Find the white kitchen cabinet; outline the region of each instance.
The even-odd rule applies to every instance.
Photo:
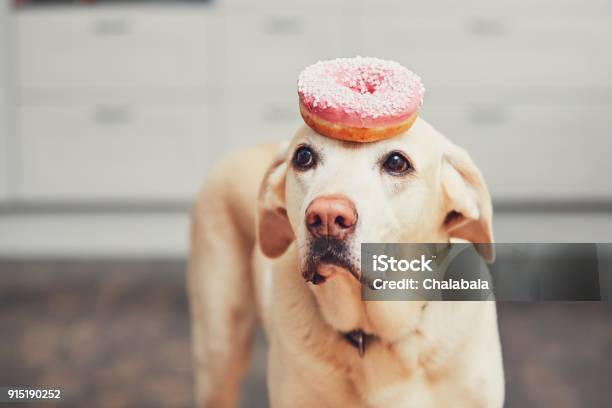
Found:
[[[425,2],[419,2],[407,0],[357,0],[356,2],[362,9],[365,17],[380,15],[389,16],[404,16],[407,25],[411,18],[432,17],[453,17],[460,18],[468,16],[534,16],[544,19],[554,19],[560,17],[577,16],[593,16],[612,15],[612,3],[608,0],[524,0],[520,1],[512,0],[464,0],[459,2],[455,0],[432,0]]]
[[[493,229],[496,242],[518,243],[525,242],[559,242],[563,243],[574,242],[612,242],[612,215],[608,212],[581,212],[563,211],[559,212],[551,211],[536,211],[524,213],[498,212],[494,208],[493,223]]]
[[[209,112],[207,106],[127,105],[100,104],[87,106],[20,106],[16,112],[20,131],[19,160],[21,164],[21,175],[18,186],[19,199],[27,201],[58,201],[62,202],[79,201],[123,202],[151,200],[155,202],[183,200],[187,202],[193,198],[203,177],[206,164],[206,142],[209,131]]]
[[[350,0],[336,0],[332,1],[326,0],[313,0],[306,2],[302,0],[261,0],[257,1],[249,0],[219,0],[213,2],[212,6],[224,12],[233,13],[247,11],[254,11],[267,12],[281,9],[288,10],[300,10],[304,12],[312,12],[320,14],[332,14],[336,15],[339,11],[346,12],[359,7],[358,1]]]
[[[9,165],[8,161],[9,157],[9,129],[10,129],[8,112],[9,86],[9,75],[7,68],[9,61],[9,45],[8,14],[7,16],[8,8],[6,2],[1,2],[0,5],[0,204],[8,200],[9,196]]]
[[[264,142],[288,140],[303,123],[298,110],[296,83],[300,71],[317,60],[364,55],[397,60],[421,75],[427,89],[423,117],[469,151],[482,170],[496,202],[506,205],[495,217],[495,232],[500,241],[609,240],[612,218],[606,212],[512,213],[511,202],[519,202],[526,208],[535,203],[606,203],[612,200],[610,127],[612,76],[612,2],[608,0],[459,1],[353,0],[334,1],[262,0],[219,0],[208,3],[156,2],[45,5],[12,9],[7,14],[10,24],[0,21],[0,93],[7,98],[6,84],[14,91],[8,101],[14,134],[6,133],[0,104],[0,202],[9,198],[15,213],[0,212],[0,254],[65,256],[91,254],[98,256],[183,255],[187,247],[187,209],[211,165],[229,151]],[[7,157],[11,159],[9,181]]]
[[[219,47],[219,62],[224,68],[220,73],[220,78],[225,88],[243,90],[248,94],[261,95],[267,93],[267,88],[273,86],[285,90],[287,96],[295,94],[298,75],[305,67],[320,60],[335,58],[343,54],[343,28],[340,17],[315,8],[307,12],[280,9],[268,12],[237,12],[222,17],[220,38],[223,42]]]
[[[288,141],[303,124],[298,107],[297,96],[287,99],[280,93],[270,92],[264,95],[246,96],[242,98],[234,98],[220,106],[220,122],[215,126],[219,126],[219,132],[224,134],[224,138],[211,138],[211,150],[220,156],[234,150],[262,143]]]
[[[571,200],[577,198],[589,200],[612,199],[612,184],[609,179],[612,174],[612,143],[609,120],[612,109],[610,105],[585,106],[578,104],[525,105],[488,103],[482,104],[429,106],[423,116],[443,133],[468,151],[482,170],[494,198],[503,200],[536,201],[543,199]]]
[[[106,86],[138,88],[143,87],[210,86],[209,61],[207,53],[209,38],[207,9],[200,7],[155,8],[95,7],[57,7],[21,11],[15,14],[17,61],[19,73],[19,86],[26,88],[63,87],[89,88]]]
[[[0,132],[0,205],[5,202],[9,199],[9,183],[8,176],[9,178],[8,159],[8,144],[6,138],[6,130],[2,129]],[[0,117],[0,125],[3,125],[3,118]]]
[[[8,191],[8,146],[6,139],[6,130],[2,129],[0,132],[0,204],[7,201],[9,196]],[[4,125],[3,119],[4,118],[0,117],[0,125]]]
[[[124,259],[150,259],[185,258],[188,253],[189,243],[189,217],[186,212],[153,213],[149,212],[71,213],[37,213],[0,215],[0,257],[7,257],[11,259],[39,259],[46,261],[53,259]]]
[[[364,54],[396,60],[422,76],[426,86],[464,86],[483,87],[546,86],[602,87],[612,85],[612,48],[609,43],[612,36],[612,15],[581,17],[566,16],[553,19],[545,19],[534,17],[436,17],[421,19],[394,15],[390,16],[363,16],[364,42]]]

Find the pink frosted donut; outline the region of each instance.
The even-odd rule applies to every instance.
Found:
[[[298,90],[301,114],[305,122],[318,133],[336,139],[358,142],[371,142],[392,137],[410,128],[416,119],[423,102],[424,89],[420,77],[396,62],[374,58],[356,57],[322,61],[306,68],[300,75],[298,81]]]

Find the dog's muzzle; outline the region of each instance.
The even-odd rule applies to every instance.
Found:
[[[307,259],[303,268],[302,274],[305,280],[316,285],[325,281],[325,277],[318,273],[319,267],[323,264],[333,265],[344,269],[348,271],[357,279],[359,279],[360,269],[356,260],[351,254],[347,241],[327,238],[315,238],[308,244]]]

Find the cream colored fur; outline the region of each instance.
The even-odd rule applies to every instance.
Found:
[[[269,396],[273,407],[502,407],[504,398],[504,378],[494,302],[361,302],[358,280],[338,266],[321,266],[321,272],[328,280],[316,286],[303,280],[299,270],[307,255],[308,234],[304,221],[304,210],[314,198],[327,194],[341,194],[352,200],[360,218],[351,241],[351,254],[358,263],[360,242],[447,242],[456,238],[479,243],[493,242],[490,198],[482,176],[465,151],[456,146],[420,118],[411,129],[398,137],[370,144],[350,144],[322,137],[307,127],[302,127],[287,146],[264,146],[232,154],[219,165],[202,190],[193,209],[192,242],[188,279],[191,310],[197,405],[209,407],[235,406],[240,380],[248,363],[252,332],[258,318],[263,325],[270,345],[268,375]],[[378,159],[391,150],[399,150],[409,156],[416,170],[410,177],[398,178],[382,173]],[[321,153],[322,162],[314,171],[295,172],[290,161],[296,147],[306,142]],[[358,328],[377,336],[362,358],[340,333]],[[461,214],[451,223],[443,222],[450,210]],[[493,257],[486,246],[478,248],[485,259]]]

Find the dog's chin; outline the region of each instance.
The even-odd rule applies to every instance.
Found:
[[[342,241],[321,239],[313,239],[307,246],[308,249],[305,254],[302,263],[302,275],[306,281],[318,285],[324,283],[328,280],[340,275],[351,276],[358,281],[360,277],[360,267],[358,257],[352,255],[349,245]]]
[[[351,331],[360,326],[363,314],[361,298],[361,287],[359,279],[361,273],[360,266],[360,258],[357,251],[355,251],[356,245],[346,241],[330,239],[315,238],[300,247],[305,250],[301,254],[302,275],[315,298],[323,319],[332,327],[341,332]]]
[[[360,269],[352,265],[347,265],[341,262],[337,262],[336,260],[325,260],[315,264],[307,265],[302,273],[302,275],[306,281],[315,285],[321,285],[339,276],[350,277],[352,280],[359,281]]]
[[[326,281],[335,277],[340,276],[347,276],[359,279],[358,278],[358,271],[356,271],[354,267],[344,265],[339,263],[331,262],[322,262],[317,265],[316,270],[316,275],[322,278]]]
[[[359,281],[355,277],[351,269],[345,266],[321,261],[316,268],[316,273],[311,281],[310,289],[314,296],[319,307],[319,310],[324,321],[336,330],[340,332],[349,332],[361,326],[363,313],[361,300],[361,287]]]

